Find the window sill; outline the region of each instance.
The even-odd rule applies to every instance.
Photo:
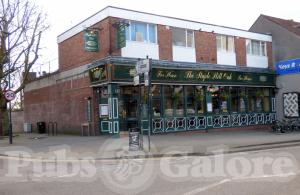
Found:
[[[156,43],[146,42],[134,41],[126,40],[127,43],[138,44],[150,45],[148,44],[152,45],[159,45]]]
[[[181,48],[190,49],[195,49],[194,45],[193,47],[179,46],[173,45],[173,47]]]
[[[229,54],[233,54],[231,55],[237,54],[235,52],[231,52],[223,50],[217,50],[218,53]]]
[[[254,57],[267,58],[267,56],[260,55],[256,55],[250,54],[247,53],[247,56]]]

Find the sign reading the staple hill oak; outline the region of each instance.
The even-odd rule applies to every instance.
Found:
[[[153,82],[166,83],[213,83],[228,84],[251,85],[268,85],[272,86],[275,85],[275,78],[274,74],[262,73],[237,72],[235,71],[211,70],[199,70],[177,69],[172,69],[152,68],[152,78]],[[119,65],[114,65],[114,76],[113,80],[118,81],[132,81],[134,74],[134,67]]]
[[[91,52],[95,52],[99,51],[98,33],[98,31],[92,30],[85,30],[84,33],[84,46],[86,51]]]

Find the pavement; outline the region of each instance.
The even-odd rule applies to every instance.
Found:
[[[64,150],[68,157],[83,159],[89,157],[98,160],[107,160],[127,158],[157,158],[165,156],[196,156],[211,155],[216,153],[220,150],[224,153],[232,153],[262,150],[266,150],[274,148],[293,146],[300,146],[300,132],[296,132],[281,134],[272,133],[270,130],[242,130],[240,131],[233,131],[211,132],[206,133],[202,131],[173,133],[154,135],[150,137],[151,151],[148,150],[148,137],[144,136],[143,143],[144,147],[144,151],[129,151],[129,143],[128,134],[121,134],[120,137],[110,136],[84,136],[66,135],[50,136],[43,134],[20,134],[14,137],[12,145],[8,144],[8,138],[0,139],[0,156],[19,156],[15,151],[25,151],[29,154],[24,158],[36,158],[51,159],[54,157],[59,160],[59,158],[66,160],[66,156],[56,154],[58,150]]]

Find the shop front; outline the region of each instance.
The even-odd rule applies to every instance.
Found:
[[[151,94],[152,98],[152,133],[163,133],[180,131],[199,130],[206,130],[219,128],[242,127],[257,125],[266,125],[271,124],[276,117],[275,112],[275,97],[274,99],[275,76],[272,71],[259,69],[236,67],[229,67],[207,64],[181,64],[173,62],[157,61],[153,61]],[[114,58],[110,58],[95,62],[90,68],[91,85],[96,92],[99,105],[99,125],[100,133],[107,133],[114,134],[120,131],[126,131],[130,128],[137,126],[139,115],[141,119],[142,130],[147,131],[148,127],[147,105],[149,101],[146,88],[141,86],[141,97],[139,94],[139,88],[133,85],[133,77],[135,73],[135,67],[136,59]]]

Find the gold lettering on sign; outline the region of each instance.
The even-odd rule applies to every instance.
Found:
[[[205,72],[207,73],[200,71],[196,76],[196,78],[204,82],[205,81],[211,78],[211,76],[210,72]]]
[[[185,74],[185,78],[190,79],[194,79],[194,75],[193,71],[186,71]]]
[[[252,81],[252,78],[248,75],[239,75],[237,79],[237,80],[242,81]]]
[[[157,74],[157,78],[165,78],[165,75],[163,71],[158,71]]]
[[[171,71],[169,71],[168,73],[167,71],[166,78],[173,78],[173,79],[177,77],[178,76]]]
[[[212,80],[232,80],[232,73],[227,73],[217,72],[213,74]]]

